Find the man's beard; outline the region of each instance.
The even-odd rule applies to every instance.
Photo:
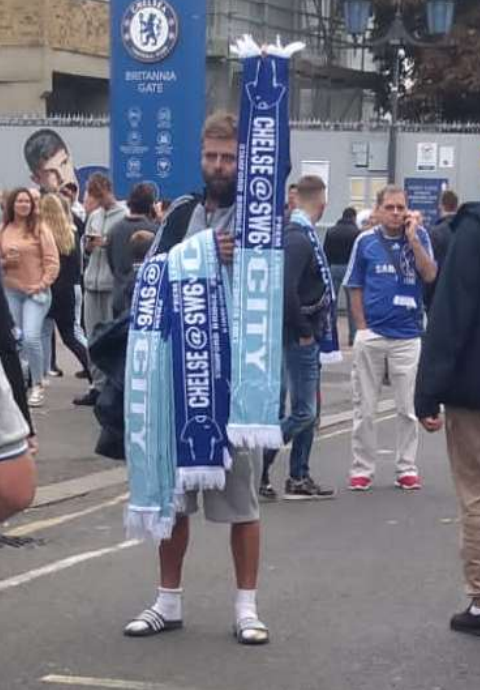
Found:
[[[232,205],[235,199],[236,187],[236,179],[216,176],[212,176],[210,177],[204,176],[207,197],[213,201],[224,207]]]

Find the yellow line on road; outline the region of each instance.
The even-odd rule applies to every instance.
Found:
[[[130,681],[105,678],[95,678],[71,676],[54,675],[50,675],[40,679],[42,683],[69,686],[77,686],[91,688],[117,690],[173,690],[173,686],[170,685],[146,682]],[[185,687],[184,690],[190,690]]]
[[[124,502],[128,497],[129,493],[125,493],[115,498],[80,511],[48,519],[40,520],[22,525],[7,532],[5,536],[12,537],[23,537],[34,533],[40,531],[58,526],[76,519],[84,517],[107,508],[115,506]]]

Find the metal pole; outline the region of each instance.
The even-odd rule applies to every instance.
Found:
[[[399,84],[400,78],[400,60],[402,59],[403,51],[400,45],[395,45],[394,65],[393,76],[393,82],[391,96],[391,121],[389,129],[388,154],[388,182],[392,184],[395,183],[396,173],[397,145],[398,109]]]

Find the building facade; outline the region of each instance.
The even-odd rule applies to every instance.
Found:
[[[235,108],[238,91],[239,65],[230,55],[229,46],[234,39],[248,32],[261,42],[273,42],[279,34],[284,42],[303,40],[308,47],[292,64],[292,115],[293,119],[356,120],[370,116],[373,102],[368,93],[375,85],[376,75],[364,51],[351,49],[343,28],[340,0],[207,0],[208,13],[207,56],[208,108],[222,107]],[[64,114],[100,114],[108,112],[109,34],[109,0],[0,0],[0,114],[37,113],[41,115]]]

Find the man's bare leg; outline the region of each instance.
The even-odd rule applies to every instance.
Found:
[[[189,518],[185,516],[180,516],[177,520],[173,530],[171,540],[163,540],[159,548],[160,572],[160,587],[167,589],[176,589],[180,588],[181,583],[183,563],[189,540]]]
[[[178,517],[174,527],[171,539],[163,541],[159,548],[160,574],[160,584],[156,600],[152,606],[144,611],[127,625],[123,633],[128,636],[139,637],[152,635],[167,630],[182,627],[182,596],[181,583],[183,563],[189,540],[189,520],[187,516]]]
[[[257,645],[264,644],[269,641],[268,629],[259,621],[257,612],[256,599],[260,551],[260,521],[255,522],[234,524],[231,530],[231,544],[237,584],[237,594],[235,606],[236,622],[236,633],[238,641],[244,644]]]
[[[260,522],[254,522],[233,524],[231,530],[231,546],[234,563],[237,585],[238,589],[245,590],[255,590],[257,585],[259,566],[260,544]]]

